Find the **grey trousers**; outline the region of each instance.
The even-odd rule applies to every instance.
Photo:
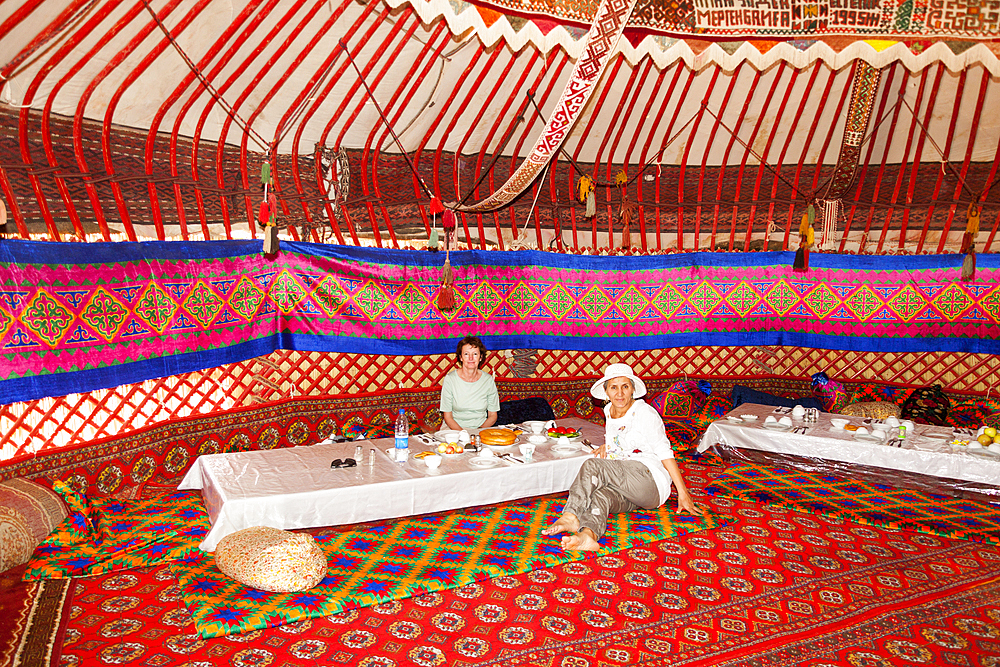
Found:
[[[633,511],[640,508],[651,509],[659,506],[659,495],[656,484],[649,469],[642,462],[627,460],[611,460],[594,458],[586,461],[570,488],[564,511],[575,515],[579,520],[581,529],[590,528],[599,539],[605,533],[609,514]]]

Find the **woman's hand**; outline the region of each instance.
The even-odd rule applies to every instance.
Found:
[[[678,493],[678,506],[677,513],[685,512],[696,515],[703,515],[704,511],[700,506],[695,503],[690,493],[685,491],[683,494]]]
[[[603,444],[599,447],[593,451],[593,455],[598,458],[607,458],[608,456],[606,444]]]

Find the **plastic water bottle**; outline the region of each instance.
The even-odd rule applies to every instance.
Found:
[[[400,409],[395,424],[395,460],[398,462],[405,462],[408,457],[409,424],[404,409]]]

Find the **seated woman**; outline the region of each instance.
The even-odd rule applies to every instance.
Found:
[[[448,373],[442,382],[440,407],[443,417],[442,429],[451,429],[456,430],[485,428],[493,425],[496,421],[499,408],[499,396],[493,377],[488,373],[482,370],[487,352],[485,345],[475,336],[467,336],[458,343],[456,354],[459,368]]]
[[[585,462],[569,490],[569,495],[561,517],[541,532],[546,535],[569,533],[560,540],[563,550],[597,551],[600,547],[598,541],[605,531],[609,514],[659,507],[669,498],[672,483],[677,490],[678,510],[700,515],[703,511],[693,500],[684,482],[660,417],[655,410],[639,398],[645,395],[646,387],[627,364],[612,364],[604,371],[604,376],[592,386],[591,393],[595,398],[611,401],[605,406],[606,426],[605,443],[595,453],[596,457]]]

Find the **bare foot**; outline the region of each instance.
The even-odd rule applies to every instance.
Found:
[[[541,531],[543,535],[556,535],[565,532],[576,533],[579,529],[579,520],[573,513],[565,513],[554,523]]]
[[[563,536],[561,540],[561,545],[564,551],[598,551],[601,547],[594,534],[590,529],[586,528],[581,531],[572,535]]]

